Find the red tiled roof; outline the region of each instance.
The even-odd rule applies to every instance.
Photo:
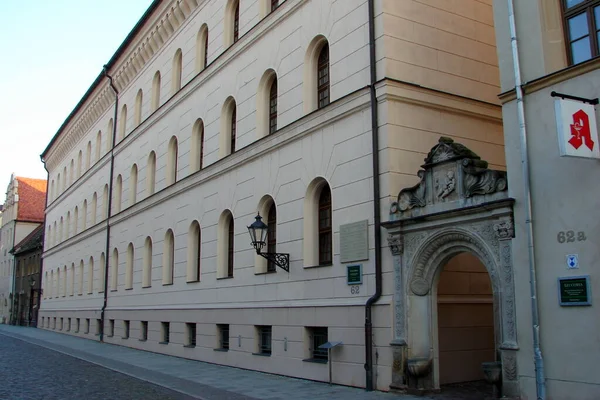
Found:
[[[17,219],[18,221],[39,222],[43,222],[44,218],[45,203],[45,199],[47,184],[47,180],[18,177],[15,178],[19,182],[18,187],[18,192],[19,198]]]

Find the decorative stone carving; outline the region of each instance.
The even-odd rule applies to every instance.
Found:
[[[492,170],[487,169],[487,162],[483,161],[477,161],[470,159],[465,159],[462,161],[464,176],[464,193],[465,197],[471,197],[478,194],[483,195],[506,190],[507,188],[507,179],[506,172],[502,171]]]
[[[507,220],[494,225],[494,230],[498,239],[507,239],[514,238],[514,228],[513,224],[511,220]]]
[[[425,159],[425,165],[431,165],[440,163],[464,158],[475,159],[480,159],[479,156],[462,144],[454,142],[453,139],[446,137],[440,137],[437,144],[432,148]]]
[[[436,180],[437,198],[441,200],[444,199],[451,193],[455,190],[456,180],[455,176],[454,171],[451,170],[446,173],[445,181],[441,184],[437,178]]]
[[[417,207],[423,207],[426,205],[425,192],[425,171],[421,170],[417,173],[421,181],[416,185],[410,188],[404,189],[399,193],[397,203],[392,204],[392,208],[394,208],[400,211],[405,211],[412,208]]]
[[[401,254],[403,251],[403,240],[402,236],[398,235],[388,235],[388,244],[392,253],[392,255],[396,256]]]
[[[514,354],[508,352],[504,352],[502,359],[502,363],[505,377],[508,380],[517,380],[517,365],[516,358]]]

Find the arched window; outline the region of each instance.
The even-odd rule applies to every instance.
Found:
[[[330,89],[329,66],[329,48],[328,44],[323,45],[319,55],[317,71],[318,85],[317,89],[318,93],[318,108],[320,109],[326,106],[330,103]]]
[[[174,135],[170,140],[168,146],[167,162],[166,175],[166,184],[170,185],[174,184],[177,180],[177,171],[178,149],[178,143],[177,139]]]
[[[53,230],[54,234],[53,235],[53,239],[52,244],[54,245],[58,244],[56,243],[61,240],[60,236],[60,232],[57,229],[57,223],[58,222],[54,221],[54,225]]]
[[[88,141],[88,143],[86,149],[85,167],[86,171],[89,170],[90,166],[91,166],[91,162],[92,146],[91,141]]]
[[[61,268],[59,267],[57,268],[56,285],[56,293],[55,297],[60,297],[61,281]]]
[[[191,148],[190,155],[191,158],[190,163],[193,172],[199,171],[203,165],[203,155],[204,133],[204,125],[202,119],[197,119],[193,127]]]
[[[236,136],[237,126],[236,105],[235,100],[231,97],[229,97],[224,104],[221,115],[221,126],[220,155],[223,157],[234,153],[236,149]]]
[[[82,260],[80,260],[79,267],[79,274],[78,291],[78,295],[82,295],[83,294],[84,280],[84,261]]]
[[[77,172],[76,170],[77,176],[76,174],[77,180],[82,174],[82,162],[83,154],[81,150],[80,150],[78,154],[77,161]]]
[[[106,258],[104,253],[101,253],[100,258],[99,274],[99,278],[98,293],[102,293],[105,291],[106,281]]]
[[[201,229],[198,221],[193,221],[189,228],[188,237],[187,272],[187,283],[200,281],[201,259]]]
[[[148,236],[145,241],[143,259],[143,266],[142,287],[145,288],[150,287],[152,280],[152,258],[153,254],[152,247],[152,239]]]
[[[113,214],[119,213],[121,209],[122,193],[122,176],[119,174],[116,179],[115,190],[114,208],[114,212]]]
[[[72,159],[70,164],[69,177],[69,185],[72,185],[74,181],[75,169],[75,164],[74,159]]]
[[[55,199],[56,194],[55,189],[55,182],[53,179],[51,182],[50,196],[50,200],[49,198],[48,204]]]
[[[176,94],[181,88],[182,72],[182,53],[181,49],[177,49],[172,62],[172,95]]]
[[[135,127],[139,126],[142,120],[142,111],[143,97],[143,93],[142,89],[139,89],[137,93],[135,102],[134,119],[134,125]]]
[[[74,227],[73,231],[73,235],[77,235],[78,231],[78,225],[79,211],[77,205],[74,210],[74,221],[73,223]]]
[[[323,36],[319,35],[310,42],[305,56],[304,69],[303,97],[304,111],[306,114],[326,106],[330,103],[330,74],[329,67],[330,63],[329,56],[329,45],[327,39]]]
[[[93,194],[91,208],[91,226],[94,226],[96,223],[97,203],[97,195],[95,191]]]
[[[271,12],[275,11],[278,8],[279,4],[279,0],[270,0],[271,4]]]
[[[333,237],[332,208],[331,191],[327,182],[322,178],[316,178],[308,187],[304,205],[304,258],[305,266],[320,266],[331,265],[333,261]]]
[[[63,184],[62,188],[62,192],[64,192],[66,190],[67,186],[67,168],[66,165],[63,169],[63,180],[62,184]]]
[[[129,205],[132,206],[136,203],[137,193],[137,188],[138,172],[137,165],[135,164],[134,163],[131,169],[129,181]]]
[[[114,248],[112,256],[111,267],[111,290],[115,292],[118,288],[118,276],[119,258],[118,249]]]
[[[119,142],[124,139],[126,135],[127,121],[127,106],[128,105],[124,104],[121,110],[120,121],[119,136],[117,141]]]
[[[278,96],[277,87],[277,81],[276,76],[271,85],[269,97],[269,135],[277,131],[277,94]]]
[[[62,274],[63,279],[61,285],[62,283],[63,292],[62,296],[65,297],[67,296],[67,291],[68,287],[67,280],[67,267],[68,266],[64,265],[63,270],[63,276]]]
[[[109,218],[108,217],[109,208],[108,210],[109,203],[108,198],[108,185],[106,185],[104,186],[103,197],[103,219]]]
[[[257,97],[257,136],[260,138],[275,132],[277,129],[277,107],[278,95],[277,76],[273,69],[269,69],[264,73],[259,82]]]
[[[48,231],[47,236],[48,240],[46,242],[46,249],[50,248],[52,245],[52,227],[50,224],[48,227],[47,233]]]
[[[82,210],[82,231],[87,229],[87,200],[88,199],[84,200]]]
[[[62,192],[63,189],[61,187],[61,175],[62,174],[58,173],[57,178],[57,196],[55,197],[59,197]]]
[[[160,104],[161,77],[161,75],[160,71],[156,71],[156,72],[153,78],[152,86],[151,109],[152,113],[153,112],[159,108]]]
[[[125,283],[125,289],[132,289],[133,285],[133,279],[134,257],[134,248],[133,243],[129,243],[127,250],[126,268]]]
[[[234,230],[234,219],[231,211],[227,210],[222,213],[219,221],[218,244],[218,268],[219,268],[217,277],[222,278],[228,277],[232,279],[234,271],[234,239],[235,235]]]
[[[88,267],[88,294],[92,294],[93,293],[94,283],[94,261],[93,257],[90,257]]]
[[[260,0],[260,17],[263,18],[265,17],[277,9],[281,2],[280,0]]]
[[[65,239],[69,239],[70,235],[70,231],[71,215],[70,211],[68,211],[66,216],[65,235]]]
[[[97,162],[100,160],[101,156],[102,136],[102,132],[100,131],[98,131],[96,138],[95,157],[95,162]]]
[[[208,28],[206,24],[203,24],[200,29],[197,35],[196,42],[196,72],[198,73],[203,70],[207,66],[208,52]]]
[[[73,262],[70,269],[69,284],[69,295],[72,296],[74,295],[75,291],[75,266]]]
[[[229,0],[227,5],[225,9],[224,46],[226,49],[239,39],[239,0]]]
[[[146,176],[146,180],[147,190],[148,196],[152,195],[155,191],[155,186],[156,164],[156,155],[154,151],[151,151],[147,161]]]
[[[115,128],[113,119],[111,118],[108,123],[107,129],[106,148],[105,152],[108,153],[111,149],[113,145],[114,135],[113,136],[114,130]]]
[[[165,236],[163,254],[163,273],[162,275],[163,285],[168,285],[173,284],[174,268],[174,237],[173,232],[170,228],[166,233]]]

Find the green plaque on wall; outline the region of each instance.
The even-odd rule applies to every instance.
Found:
[[[589,276],[576,276],[572,277],[562,277],[558,278],[559,304],[562,306],[572,306],[591,305],[591,297],[589,280]]]
[[[353,285],[362,284],[362,264],[353,264],[351,265],[347,265],[347,284],[349,285]]]

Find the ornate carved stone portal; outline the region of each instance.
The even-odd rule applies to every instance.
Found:
[[[508,197],[506,172],[488,169],[488,163],[464,146],[443,136],[427,155],[421,169],[417,174],[420,180],[417,185],[400,191],[397,200],[391,205],[389,221],[382,224],[388,231],[388,243],[393,256],[395,273],[393,361],[392,376],[392,388],[418,391],[439,389],[439,378],[435,376],[437,360],[433,353],[436,321],[432,319],[433,289],[437,273],[454,256],[463,252],[468,252],[478,257],[488,271],[493,291],[496,352],[502,364],[502,395],[509,397],[518,396],[517,370],[515,353],[518,349],[517,341],[511,241],[514,236],[512,205],[514,201]]]

